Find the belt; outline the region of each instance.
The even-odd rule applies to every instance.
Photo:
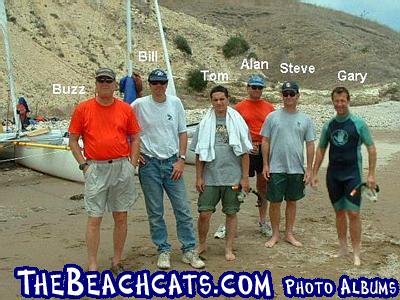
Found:
[[[121,158],[114,159],[108,160],[88,160],[88,163],[92,163],[107,164],[107,163],[110,164],[114,163],[119,161],[128,160],[128,157],[123,157]]]

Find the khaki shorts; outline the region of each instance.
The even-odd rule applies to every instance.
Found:
[[[237,197],[240,192],[232,190],[232,186],[205,186],[204,192],[200,193],[198,201],[198,212],[205,212],[210,211],[214,213],[216,211],[216,207],[220,200],[222,200],[222,212],[226,214],[233,214],[237,213],[240,209],[240,203]]]
[[[136,201],[137,195],[135,184],[135,169],[127,158],[126,158],[107,161],[88,161],[89,166],[84,176],[85,178],[85,196],[84,198],[85,208],[89,216],[94,217],[102,217],[107,206],[107,211],[116,212],[124,212],[130,210]]]

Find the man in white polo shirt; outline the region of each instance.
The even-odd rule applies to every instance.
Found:
[[[182,245],[181,249],[183,253],[182,261],[189,264],[195,268],[203,268],[205,264],[194,250],[196,246],[192,215],[185,188],[183,177],[186,150],[187,146],[187,132],[184,107],[178,97],[166,94],[168,79],[167,75],[163,70],[155,69],[150,74],[148,79],[151,95],[137,99],[132,105],[142,129],[140,140],[140,146],[141,154],[139,168],[139,178],[144,195],[149,220],[151,237],[153,242],[158,248],[159,255],[157,265],[161,269],[169,269],[171,245],[167,241],[168,235],[164,215],[164,207],[163,200],[165,191],[170,199],[176,220],[178,238]]]

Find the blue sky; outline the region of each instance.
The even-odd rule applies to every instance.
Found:
[[[309,3],[330,8],[366,18],[388,26],[397,31],[400,32],[400,0],[301,0],[301,2]]]

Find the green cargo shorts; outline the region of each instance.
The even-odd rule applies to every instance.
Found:
[[[278,203],[284,200],[289,201],[296,201],[302,199],[305,195],[304,191],[305,187],[304,180],[304,174],[296,174],[276,173],[272,173],[267,184],[267,200],[274,203]]]
[[[214,213],[216,211],[216,207],[220,200],[222,200],[222,212],[229,215],[232,214],[236,214],[240,209],[240,203],[237,197],[240,192],[232,190],[232,186],[205,186],[204,192],[200,193],[198,201],[198,212],[208,212],[210,211]]]

